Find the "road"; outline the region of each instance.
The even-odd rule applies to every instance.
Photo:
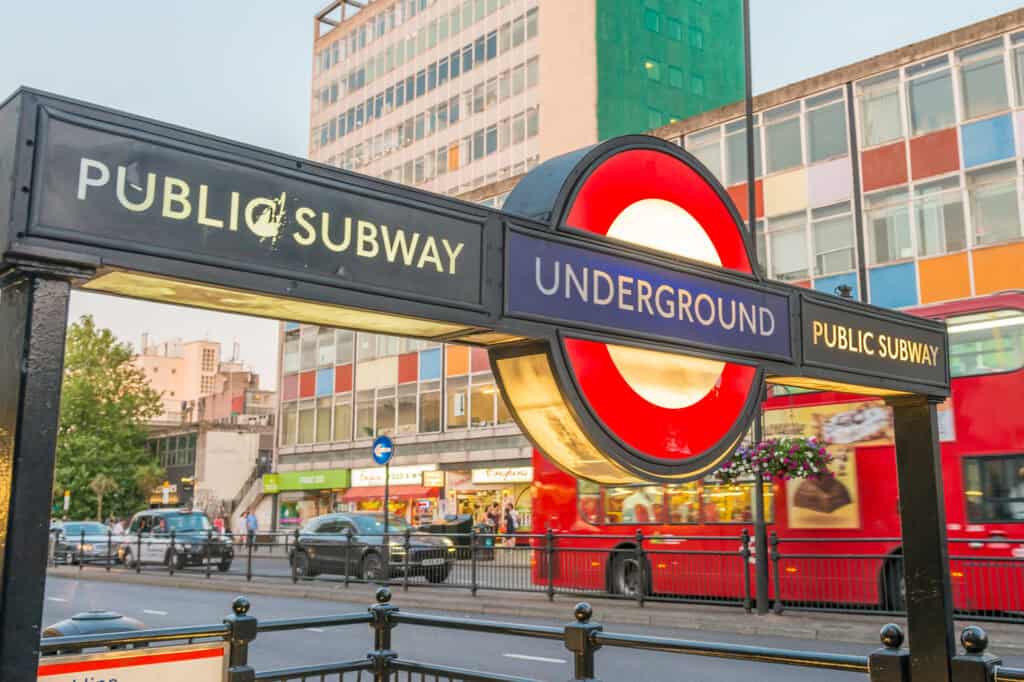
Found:
[[[48,579],[43,623],[47,625],[88,609],[111,609],[143,621],[147,626],[162,627],[219,622],[231,609],[228,594],[175,588],[83,581],[52,577]],[[394,631],[394,648],[405,658],[547,680],[569,679],[571,657],[560,642],[534,640],[464,632],[443,632],[403,626]],[[660,681],[685,678],[688,682],[747,682],[756,678],[759,682],[864,681],[864,675],[729,661],[700,657],[606,649],[597,653],[598,673],[603,680]],[[363,626],[339,629],[318,629],[261,635],[250,649],[250,661],[259,670],[364,657],[372,642],[370,632]],[[608,630],[708,641],[732,642],[764,646],[855,654],[867,653],[865,645],[713,633],[673,629],[615,625]],[[253,596],[251,614],[260,619],[311,616],[363,611],[367,604],[323,602],[315,600]],[[563,621],[515,619],[542,624],[563,625]],[[453,591],[452,599],[469,598]]]

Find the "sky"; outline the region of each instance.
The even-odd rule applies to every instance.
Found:
[[[175,0],[171,2],[140,2],[133,0],[22,2],[0,0],[0,18],[6,29],[0,44],[0,100],[20,85],[32,86],[295,155],[306,155],[312,57],[313,16],[328,0]],[[753,81],[756,94],[1019,7],[1011,0],[858,0],[751,0]],[[263,387],[274,388],[277,374],[276,322],[77,292],[70,303],[72,320],[86,313],[137,348],[143,331],[154,340],[207,338],[220,341],[226,359],[235,341],[241,344],[241,359],[259,371]]]

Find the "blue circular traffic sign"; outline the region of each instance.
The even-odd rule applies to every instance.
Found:
[[[387,436],[382,435],[377,437],[373,442],[372,449],[372,455],[374,460],[377,464],[384,465],[390,460],[394,451],[393,441]]]

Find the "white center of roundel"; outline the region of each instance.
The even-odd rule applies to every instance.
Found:
[[[667,409],[679,409],[695,404],[706,396],[717,384],[724,368],[723,362],[670,353],[619,346],[608,344],[609,355],[617,369],[633,390],[648,402]],[[721,260],[710,238],[695,218],[682,207],[663,199],[644,199],[630,205],[616,217],[607,233],[609,237],[721,267]]]

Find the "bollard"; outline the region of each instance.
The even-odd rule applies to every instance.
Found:
[[[574,655],[574,675],[571,682],[599,682],[595,676],[595,653],[601,646],[594,641],[595,634],[603,629],[601,625],[589,623],[592,616],[592,608],[588,603],[582,602],[577,604],[574,610],[575,622],[566,625],[564,631],[564,645]]]
[[[471,581],[471,596],[476,597],[478,592],[477,575],[477,550],[478,532],[476,528],[472,528],[470,538]]]
[[[212,529],[207,530],[207,537],[204,549],[205,567],[205,577],[209,579],[211,574],[210,565],[210,553],[212,542]]]
[[[870,682],[910,682],[910,652],[901,648],[904,641],[904,633],[898,625],[889,623],[880,630],[880,638],[884,648],[876,650],[869,655],[869,668]]]
[[[647,578],[645,567],[646,562],[645,555],[643,548],[643,542],[644,538],[642,530],[636,530],[636,537],[635,558],[637,563],[638,579],[638,585],[636,591],[637,606],[644,607]]]
[[[781,614],[783,610],[780,582],[779,562],[780,558],[779,548],[779,539],[776,532],[772,531],[770,538],[770,557],[773,577],[774,593],[773,613],[777,615]]]
[[[743,561],[744,575],[744,595],[743,606],[746,613],[750,614],[752,611],[752,599],[750,587],[750,560],[751,553],[749,545],[750,543],[750,534],[749,529],[744,528],[741,532],[741,543],[740,554]]]
[[[258,622],[256,618],[248,615],[250,604],[246,598],[239,596],[232,603],[233,614],[222,621],[229,627],[228,641],[229,645],[229,667],[227,673],[226,682],[255,682],[255,671],[248,663],[248,644],[256,638],[258,631]]]
[[[952,663],[952,670],[954,682],[992,682],[995,678],[995,669],[1003,662],[999,657],[985,653],[989,643],[987,633],[979,626],[968,626],[963,629],[960,637],[965,653],[954,657]]]
[[[374,682],[389,682],[391,670],[390,663],[392,659],[397,658],[397,653],[391,649],[391,632],[396,626],[391,619],[391,614],[399,610],[397,606],[390,605],[391,591],[386,587],[382,587],[376,590],[375,596],[377,603],[369,608],[372,618],[370,626],[374,633],[374,650],[368,653],[368,657],[372,660],[374,667]]]
[[[344,582],[346,589],[349,585],[350,581],[350,574],[352,574],[354,568],[352,562],[351,554],[353,538],[353,529],[350,527],[346,527],[346,544],[345,563]]]
[[[246,578],[247,582],[251,582],[252,578],[253,541],[253,536],[247,535],[247,557]]]
[[[404,532],[404,539],[403,543],[404,549],[404,559],[403,582],[403,591],[408,591],[409,585],[410,561],[410,539],[411,529],[407,527]]]
[[[111,566],[112,544],[112,530],[108,529],[107,538],[107,547],[105,565],[105,570],[109,573]]]
[[[555,592],[554,587],[554,564],[555,558],[554,535],[553,530],[549,527],[546,533],[547,582],[547,595],[549,601],[553,601]]]
[[[168,555],[168,559],[167,563],[168,567],[169,575],[173,576],[175,568],[177,550],[176,541],[176,531],[172,529],[170,539],[170,549]]]
[[[296,569],[296,562],[294,559],[296,549],[297,551],[299,536],[299,529],[298,527],[294,530],[293,547],[292,572],[292,580],[293,584],[298,582],[298,575]]]

